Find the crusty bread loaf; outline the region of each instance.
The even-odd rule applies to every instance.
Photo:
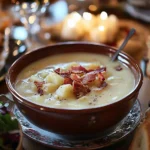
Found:
[[[149,109],[146,114],[145,119],[139,126],[136,131],[132,142],[130,146],[129,150],[150,150],[150,109]]]

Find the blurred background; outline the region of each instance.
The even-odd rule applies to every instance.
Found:
[[[4,39],[5,31],[11,33],[8,33],[11,39],[19,40],[18,43],[25,44],[21,51],[29,51],[46,45],[53,44],[58,42],[73,41],[84,41],[101,43],[109,45],[115,47],[119,47],[125,37],[130,29],[131,28],[135,28],[137,32],[129,42],[125,49],[125,52],[129,53],[139,64],[142,59],[147,57],[147,45],[149,33],[150,13],[149,6],[150,8],[150,2],[147,0],[0,0],[0,43],[3,48],[4,43]],[[7,27],[7,31],[5,30]]]
[[[40,47],[60,42],[73,41],[80,41],[93,42],[105,44],[113,47],[118,48],[128,33],[131,28],[136,28],[136,33],[131,39],[128,43],[124,50],[127,53],[133,57],[141,67],[145,76],[150,76],[150,63],[149,61],[150,55],[150,0],[0,0],[0,94],[4,94],[8,92],[5,83],[4,79],[8,69],[13,62],[18,58],[27,52],[31,51]],[[18,142],[19,136],[18,132],[12,136],[6,136],[7,141],[6,144],[8,146],[13,145],[14,149],[15,149]],[[2,145],[1,138],[0,136],[0,150]],[[0,113],[2,108],[0,104]],[[7,113],[6,111],[3,112]]]

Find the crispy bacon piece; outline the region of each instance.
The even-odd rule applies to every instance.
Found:
[[[97,75],[96,73],[92,72],[85,74],[82,79],[82,83],[84,84],[88,84],[90,82],[94,81]]]
[[[104,88],[108,85],[105,81],[103,81],[100,86],[99,88],[100,90]]]
[[[40,95],[41,97],[44,93],[43,89],[39,88],[38,87],[38,92]]]
[[[101,81],[104,81],[105,79],[102,73],[103,72],[107,71],[106,70],[106,67],[102,67],[104,68],[99,68],[84,75],[82,79],[82,83],[84,84],[88,84],[90,82],[94,81],[97,75]]]
[[[67,77],[65,77],[64,80],[64,84],[72,84],[73,80],[71,78]]]
[[[73,91],[77,99],[85,95],[90,92],[90,90],[88,86],[82,84],[81,82],[73,81]]]
[[[99,73],[98,76],[99,82],[97,86],[98,88],[101,87],[104,82],[106,83],[105,80],[105,78],[102,73]]]
[[[75,95],[77,99],[85,95],[91,91],[89,85],[88,87],[88,83],[92,82],[92,81],[96,80],[97,77],[99,81],[99,82],[97,86],[98,88],[96,89],[100,90],[106,86],[107,86],[106,82],[104,82],[105,79],[102,73],[106,72],[106,67],[97,67],[97,69],[92,70],[88,70],[82,66],[72,66],[70,70],[68,71],[60,70],[62,69],[58,68],[54,70],[55,72],[63,77],[64,77],[64,84],[71,84],[73,86],[73,90],[74,94]],[[43,93],[39,90],[41,90],[41,87],[38,87],[37,86],[39,94],[40,92]]]
[[[63,71],[59,68],[55,69],[54,72],[55,72],[63,77],[69,77],[70,75],[70,71]]]
[[[60,74],[61,70],[62,69],[58,68],[53,71],[56,72],[58,74]]]
[[[92,90],[96,91],[100,91],[104,88],[108,86],[108,84],[104,81],[102,82],[101,82],[100,86]]]
[[[105,78],[102,73],[99,73],[98,76],[101,81],[104,81],[105,79]]]
[[[71,69],[71,73],[79,74],[83,73],[87,73],[89,71],[87,71],[85,67],[84,69],[84,67],[80,65],[81,66],[72,66]]]
[[[81,82],[81,77],[79,75],[75,74],[71,74],[70,77],[73,81]]]
[[[46,83],[44,81],[40,82],[36,81],[34,81],[35,86],[37,87],[37,91],[40,95],[41,97],[44,93],[44,92],[42,88],[44,83]]]
[[[95,70],[100,69],[99,65],[96,69],[92,69],[86,70],[89,72],[91,72]]]
[[[38,81],[34,81],[34,84],[38,87],[42,87],[45,82],[44,81],[40,82]]]
[[[100,73],[106,72],[106,67],[103,67],[99,68],[91,72]]]
[[[103,86],[103,88],[107,86],[108,84],[104,81],[101,85],[102,88]]]
[[[121,71],[123,68],[119,65],[115,67],[116,72],[117,71]]]

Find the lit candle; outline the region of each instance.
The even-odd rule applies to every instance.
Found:
[[[98,18],[98,24],[100,25],[107,26],[108,24],[108,14],[104,11],[102,11]]]
[[[102,13],[96,18],[98,19],[97,22],[97,27],[93,28],[90,32],[89,34],[90,38],[90,40],[94,41],[95,42],[106,43],[107,41],[108,27],[109,23],[108,25],[108,14],[104,11],[100,12]]]
[[[62,23],[61,37],[62,39],[67,40],[76,40],[80,39],[83,35],[84,34],[84,30],[82,28],[82,18],[80,14],[76,12],[74,12],[70,14],[64,19],[63,25]]]
[[[118,24],[118,20],[116,16],[114,15],[107,16],[109,15],[104,11],[102,11],[100,15],[98,17],[98,25],[100,26],[104,26],[105,28],[105,33],[107,38],[107,42],[110,43],[114,41],[117,33],[119,29]]]
[[[102,11],[100,15],[100,19],[103,20],[107,20],[108,16],[108,14],[104,11]]]
[[[92,29],[90,28],[93,28],[95,24],[95,19],[94,15],[90,14],[92,13],[84,12],[83,15],[83,24],[85,31],[89,32],[88,31]]]
[[[110,15],[108,18],[108,25],[109,23],[108,28],[108,42],[113,42],[115,38],[113,38],[117,36],[116,35],[119,29],[118,24],[118,20],[116,16],[114,15]]]
[[[95,28],[92,30],[91,31],[89,35],[90,35],[90,40],[95,42],[106,43],[107,41],[107,32],[105,26],[101,25],[99,27]]]

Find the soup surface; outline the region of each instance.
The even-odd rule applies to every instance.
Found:
[[[70,53],[68,54],[63,54],[50,56],[33,63],[25,68],[18,76],[16,82],[15,87],[18,93],[30,101],[37,104],[49,107],[57,108],[76,109],[80,109],[96,107],[103,106],[112,103],[121,99],[127,95],[133,90],[135,83],[134,76],[129,68],[128,68],[118,61],[114,62],[111,62],[109,57],[104,55],[87,53]]]

